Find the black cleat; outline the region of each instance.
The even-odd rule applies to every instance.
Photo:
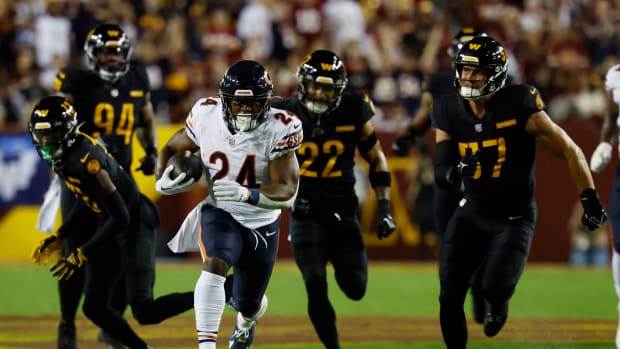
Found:
[[[498,334],[503,327],[505,323],[508,316],[508,302],[499,309],[495,309],[487,303],[487,308],[489,311],[484,318],[484,324],[483,328],[484,334],[488,337],[493,337]]]
[[[76,340],[76,329],[74,324],[69,324],[65,322],[61,322],[58,328],[58,334],[57,349],[77,349]]]

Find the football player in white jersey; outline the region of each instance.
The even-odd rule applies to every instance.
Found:
[[[156,188],[160,193],[168,195],[189,190],[195,183],[183,173],[173,179],[169,177],[173,166],[166,167],[167,161],[173,154],[186,151],[200,152],[211,192],[201,207],[198,245],[203,258],[202,271],[195,288],[195,310],[199,349],[215,349],[219,326],[225,305],[224,281],[230,268],[234,266],[234,277],[231,305],[238,311],[237,322],[229,341],[229,347],[233,349],[248,348],[252,343],[256,322],[265,312],[267,305],[265,293],[276,257],[281,209],[290,207],[294,201],[298,187],[299,169],[295,154],[302,141],[303,135],[300,120],[290,112],[270,107],[273,86],[269,75],[263,66],[254,61],[240,60],[228,68],[219,86],[219,96],[198,99],[187,118],[185,128],[176,132],[159,153]]]
[[[592,155],[590,162],[590,167],[593,172],[598,173],[602,172],[610,162],[612,155],[612,145],[618,141],[618,128],[620,125],[619,110],[620,100],[620,63],[611,67],[607,72],[605,82],[607,94],[607,109],[600,135],[600,142]],[[620,173],[618,168],[612,187],[611,196],[611,200],[609,208],[613,234],[614,249],[612,257],[612,270],[616,293],[619,299],[618,308],[620,313],[620,206]],[[619,323],[616,338],[616,347],[620,349],[620,321]]]

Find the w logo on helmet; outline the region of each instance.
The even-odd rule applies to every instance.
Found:
[[[321,66],[322,70],[329,71],[331,71],[333,69],[333,65],[331,64],[325,63],[321,63]]]
[[[40,117],[46,117],[48,115],[49,111],[50,110],[44,109],[39,109],[35,111],[35,114]]]
[[[469,49],[476,50],[480,49],[481,48],[481,44],[469,43],[468,45]]]
[[[118,37],[120,36],[120,32],[117,30],[108,30],[107,32],[108,36],[113,37]]]

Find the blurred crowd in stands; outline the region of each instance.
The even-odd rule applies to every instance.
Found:
[[[511,73],[515,81],[533,84],[541,91],[550,115],[558,121],[573,118],[601,117],[604,109],[603,77],[608,67],[617,61],[620,50],[620,0],[475,0],[467,1],[445,0],[80,0],[1,0],[0,5],[0,131],[23,131],[33,104],[42,96],[53,92],[54,77],[60,66],[81,64],[83,42],[89,30],[101,21],[119,24],[133,40],[133,58],[142,61],[147,68],[152,88],[153,101],[160,123],[182,123],[193,101],[202,96],[214,95],[225,67],[239,58],[254,59],[267,66],[274,80],[276,95],[289,96],[296,87],[295,73],[298,62],[309,52],[317,48],[327,48],[339,54],[346,63],[351,88],[367,92],[379,107],[374,126],[381,131],[393,132],[402,127],[417,108],[424,78],[427,74],[451,68],[446,51],[454,34],[464,26],[472,26],[498,39],[510,51]]]

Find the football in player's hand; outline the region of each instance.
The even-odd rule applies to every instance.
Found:
[[[173,165],[174,167],[170,175],[170,179],[174,179],[183,172],[187,173],[186,179],[194,178],[196,183],[202,175],[203,167],[201,159],[196,156],[189,151],[185,151],[184,153],[177,153],[170,157],[167,163],[167,167]]]

